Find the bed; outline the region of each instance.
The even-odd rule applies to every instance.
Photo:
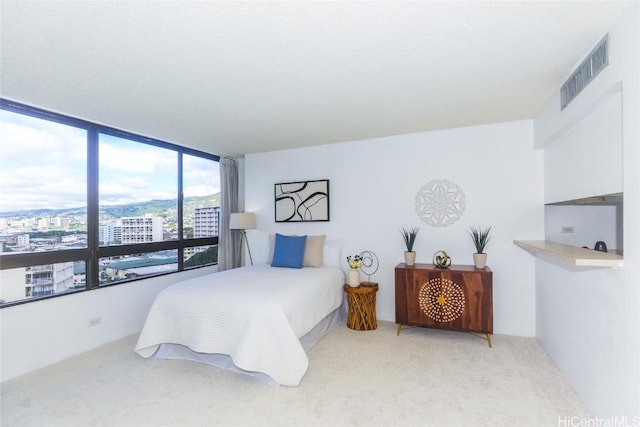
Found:
[[[315,267],[289,268],[274,267],[266,263],[206,275],[182,281],[168,287],[159,293],[151,307],[135,348],[136,353],[144,357],[188,359],[251,374],[271,383],[292,386],[298,385],[306,372],[309,364],[306,351],[323,336],[344,320],[343,271],[336,266],[326,265]]]

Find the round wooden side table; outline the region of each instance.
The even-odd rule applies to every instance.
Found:
[[[376,293],[378,290],[378,284],[373,282],[362,282],[360,287],[351,287],[345,283],[344,290],[347,296],[348,306],[347,327],[351,329],[361,331],[377,329],[376,310]]]

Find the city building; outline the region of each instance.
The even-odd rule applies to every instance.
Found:
[[[219,235],[219,223],[220,207],[218,206],[208,207],[199,207],[195,209],[193,214],[194,232],[194,238],[210,237]],[[198,253],[206,251],[209,248],[206,246],[197,246],[184,249],[184,259],[186,260]]]
[[[161,217],[153,216],[143,216],[139,217],[125,217],[121,219],[121,243],[126,244],[145,243],[163,240],[163,220]]]
[[[53,220],[53,224],[57,230],[68,230],[70,225],[70,218],[64,217],[55,217]]]
[[[24,268],[25,276],[25,297],[33,297],[49,295],[66,291],[74,286],[74,273],[73,262],[67,262],[65,263],[49,264],[37,266],[33,266]]]
[[[112,244],[119,243],[121,240],[122,232],[122,227],[120,226],[108,224],[99,227],[99,242],[101,245],[108,246]],[[116,240],[116,235],[118,237]]]
[[[0,287],[0,300],[5,301],[9,301],[32,297],[39,297],[67,291],[74,288],[74,262],[60,263],[18,268],[3,271],[3,281]]]
[[[25,233],[16,233],[12,234],[8,234],[0,235],[0,242],[5,243],[8,245],[16,247],[27,247],[30,243],[30,238],[29,234]]]
[[[194,237],[196,238],[217,236],[219,233],[219,220],[220,208],[218,205],[213,207],[199,207],[195,209],[193,214],[194,220]]]

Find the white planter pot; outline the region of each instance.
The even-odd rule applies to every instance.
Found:
[[[348,273],[348,285],[351,287],[359,287],[360,285],[360,270],[358,269],[350,269]]]
[[[413,266],[415,263],[416,256],[416,252],[411,252],[405,251],[404,254],[405,264],[408,266]]]
[[[486,267],[487,258],[487,254],[485,253],[475,253],[473,254],[474,264],[475,268],[482,269]]]

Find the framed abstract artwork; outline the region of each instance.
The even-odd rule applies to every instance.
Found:
[[[308,181],[281,183],[275,184],[275,222],[298,222],[329,221],[329,180],[315,180],[313,181]]]

